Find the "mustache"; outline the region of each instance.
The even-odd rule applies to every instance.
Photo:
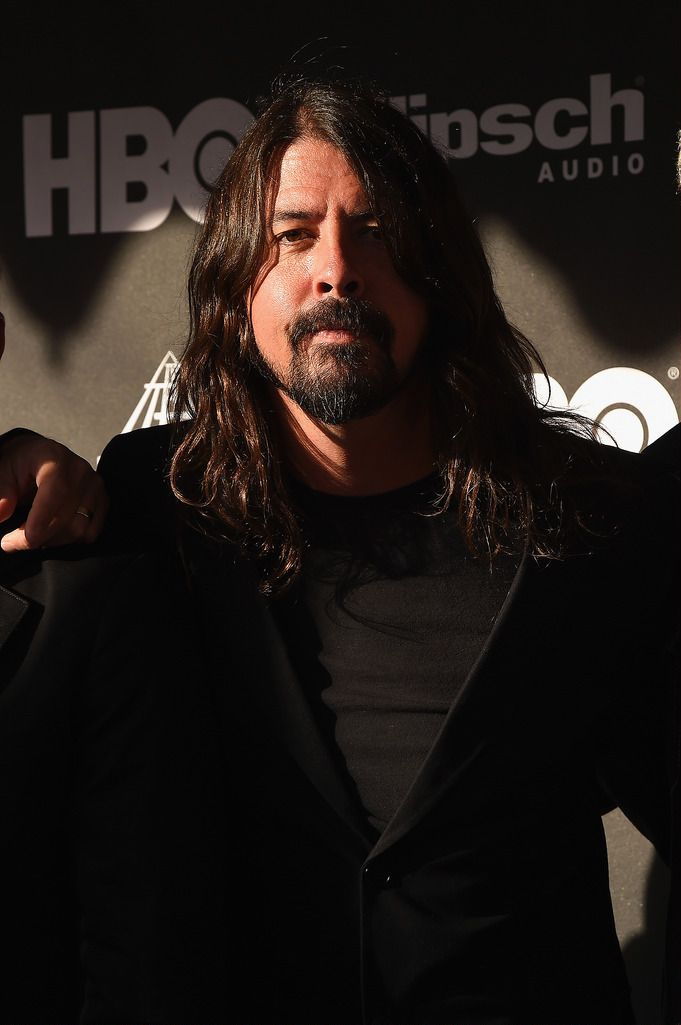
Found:
[[[393,338],[394,330],[389,317],[366,300],[351,297],[340,299],[331,297],[320,301],[296,316],[287,327],[287,335],[294,353],[298,351],[304,342],[318,332],[337,330],[348,331],[356,335],[370,335],[384,351],[388,352]]]

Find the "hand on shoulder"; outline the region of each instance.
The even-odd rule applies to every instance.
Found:
[[[28,430],[16,429],[0,438],[0,525],[28,509],[26,516],[19,516],[19,523],[3,535],[0,545],[6,553],[79,542],[92,543],[100,534],[110,505],[104,482],[87,461],[59,443]]]

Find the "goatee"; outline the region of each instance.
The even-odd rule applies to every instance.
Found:
[[[371,414],[384,406],[399,388],[400,380],[391,353],[394,331],[389,318],[366,300],[349,297],[345,299],[330,298],[322,300],[300,314],[286,328],[292,355],[286,379],[282,380],[254,343],[251,348],[253,364],[263,376],[284,392],[309,416],[327,425],[339,425]],[[338,344],[326,343],[314,344],[314,337],[319,331],[345,331],[354,335],[353,340]]]

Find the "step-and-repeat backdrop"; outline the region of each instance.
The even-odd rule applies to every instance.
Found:
[[[7,351],[0,370],[0,430],[22,424],[60,439],[94,463],[110,436],[164,421],[170,379],[186,338],[185,275],[206,189],[251,118],[256,99],[280,70],[321,66],[371,75],[387,87],[397,103],[445,152],[490,255],[498,290],[510,318],[536,343],[550,372],[553,404],[579,408],[604,423],[623,448],[640,450],[679,420],[679,272],[676,152],[679,126],[678,14],[674,3],[516,3],[373,5],[350,2],[331,9],[305,2],[268,8],[234,1],[223,5],[163,4],[92,6],[6,3],[0,28],[2,52],[0,255],[0,306],[7,317]],[[613,883],[620,935],[627,950],[641,1016],[647,1013],[643,964],[655,941],[653,896],[664,887],[648,849],[616,819],[610,819]]]

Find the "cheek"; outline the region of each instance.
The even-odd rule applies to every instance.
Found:
[[[406,358],[412,356],[419,348],[426,335],[428,326],[428,316],[425,304],[419,297],[409,293],[402,303],[396,304],[396,313],[394,320],[396,332],[397,346]]]
[[[262,283],[252,301],[251,308],[251,321],[254,335],[259,349],[265,356],[280,358],[288,351],[288,343],[286,335],[286,328],[293,315],[293,309],[289,291],[280,275],[270,274]]]
[[[289,322],[296,308],[298,291],[296,277],[288,268],[277,265],[265,278],[259,287],[252,304],[252,312],[254,323],[256,318],[273,323],[277,322],[284,325]]]
[[[429,318],[426,301],[397,275],[392,264],[381,268],[381,272],[367,281],[366,298],[372,300],[387,313],[393,324],[395,331],[396,349],[407,358],[416,350],[427,332]]]

